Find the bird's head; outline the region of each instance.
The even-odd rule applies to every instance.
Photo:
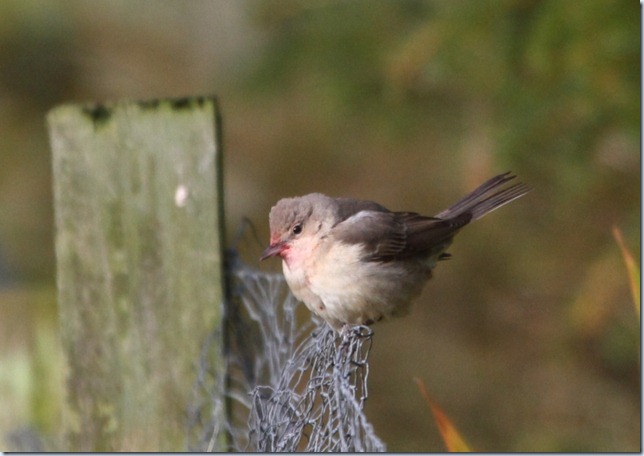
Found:
[[[334,219],[333,206],[333,199],[318,193],[313,193],[306,196],[282,199],[271,209],[269,217],[270,235],[270,243],[259,260],[263,260],[275,256],[279,256],[286,260],[294,251],[303,250],[309,251],[323,234],[325,230]]]

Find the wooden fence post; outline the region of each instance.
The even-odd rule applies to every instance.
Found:
[[[191,397],[201,345],[208,332],[221,322],[224,296],[223,241],[222,153],[216,100],[210,97],[144,102],[121,102],[109,105],[62,105],[47,115],[53,158],[58,300],[62,339],[68,369],[66,407],[63,420],[68,451],[185,451],[187,407]]]

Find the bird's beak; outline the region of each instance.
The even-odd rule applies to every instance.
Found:
[[[281,253],[284,249],[286,245],[286,243],[281,241],[280,242],[272,243],[269,247],[265,249],[260,258],[260,262],[268,258],[281,254]]]

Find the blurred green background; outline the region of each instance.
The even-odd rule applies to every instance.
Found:
[[[640,258],[640,6],[632,0],[389,0],[385,1],[189,0],[3,0],[0,4],[0,404],[0,448],[10,450],[38,435],[50,450],[60,443],[60,410],[65,380],[57,337],[50,156],[43,115],[57,103],[217,94],[224,116],[226,213],[229,234],[234,232],[243,216],[250,217],[267,241],[267,212],[278,198],[313,192],[373,199],[393,209],[436,213],[496,173],[512,170],[535,191],[463,231],[451,249],[453,260],[442,263],[409,317],[375,326],[367,415],[391,451],[443,451],[442,441],[412,378],[419,377],[473,447],[486,451],[640,451],[640,324],[629,290],[626,270],[610,229],[620,227],[629,249]]]

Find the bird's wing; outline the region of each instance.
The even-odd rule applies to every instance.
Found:
[[[339,223],[363,211],[369,211],[390,213],[390,211],[383,206],[375,202],[367,200],[363,200],[348,198],[335,198],[336,205],[338,213],[338,217]]]
[[[448,220],[432,217],[427,217],[411,212],[399,212],[362,210],[349,217],[334,227],[332,233],[335,239],[348,244],[362,244],[365,252],[363,261],[390,261],[431,253],[435,250],[441,250],[447,246],[456,232],[471,220],[471,215],[465,214]]]

